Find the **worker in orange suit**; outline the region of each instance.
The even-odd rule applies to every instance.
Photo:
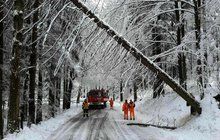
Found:
[[[114,102],[112,98],[109,100],[110,104],[110,109],[113,109],[113,106]]]
[[[134,114],[135,103],[131,100],[130,99],[129,106],[130,116],[130,120],[135,120],[135,112]]]
[[[129,106],[127,105],[129,105],[126,99],[125,102],[124,102],[122,107],[122,111],[124,111],[124,119],[128,120],[128,114]]]
[[[89,114],[88,115],[89,105],[87,99],[85,99],[82,105],[83,113],[83,117],[90,117],[88,116]]]

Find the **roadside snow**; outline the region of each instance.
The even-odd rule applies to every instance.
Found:
[[[201,106],[203,110],[201,116],[190,116],[190,108],[186,106],[185,101],[180,97],[174,93],[168,94],[164,97],[162,97],[152,100],[150,95],[148,99],[147,97],[143,100],[136,103],[137,105],[137,118],[140,123],[149,123],[157,125],[175,126],[179,129],[173,130],[158,129],[155,131],[158,131],[166,136],[163,140],[201,140],[220,140],[220,110],[218,109],[216,101],[210,93],[212,93],[212,89],[208,89],[205,97],[201,102]],[[146,132],[148,129],[146,127]]]
[[[46,121],[43,121],[41,124],[37,125],[32,125],[31,128],[25,126],[23,130],[20,131],[20,133],[10,134],[8,134],[4,140],[40,140],[44,140],[49,136],[59,127],[64,124],[65,124],[65,122],[77,114],[82,111],[80,104],[78,107],[74,104],[70,109],[57,116],[55,117],[57,118],[52,118]]]

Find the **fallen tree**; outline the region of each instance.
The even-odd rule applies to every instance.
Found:
[[[193,98],[189,93],[177,83],[165,72],[159,67],[155,64],[149,59],[141,52],[130,43],[124,38],[120,36],[117,32],[105,23],[100,19],[93,13],[82,3],[78,0],[71,0],[76,7],[77,7],[86,15],[97,24],[98,27],[106,31],[109,36],[113,37],[115,41],[119,44],[121,44],[117,46],[121,46],[128,51],[138,60],[145,66],[152,71],[157,74],[160,79],[162,80],[168,85],[179,95],[192,107],[194,108],[197,113],[201,114],[202,110],[200,106],[200,103]]]
[[[167,129],[171,129],[172,130],[177,129],[177,127],[163,126],[151,124],[135,123],[129,123],[126,125],[135,125],[145,127],[149,127],[150,126],[160,128]]]

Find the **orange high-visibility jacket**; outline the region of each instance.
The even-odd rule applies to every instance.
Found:
[[[89,105],[88,102],[83,102],[82,108],[85,109],[89,109]]]
[[[130,111],[134,111],[135,106],[134,102],[130,103],[129,104],[129,109]]]
[[[111,99],[109,100],[111,107],[113,104],[113,100]]]
[[[122,107],[122,110],[126,112],[128,111],[128,103],[124,103]]]

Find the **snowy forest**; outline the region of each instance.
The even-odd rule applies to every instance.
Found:
[[[110,139],[114,140],[119,139],[139,139],[188,140],[193,139],[216,140],[220,139],[220,32],[220,0],[214,0],[0,0],[0,114],[0,138],[11,140],[16,139],[20,140],[33,139],[39,140],[46,139]],[[101,114],[106,113],[96,129],[104,129],[96,134],[89,134],[92,129],[86,131],[87,127],[81,129],[82,125],[76,122],[68,126],[69,120],[80,121],[72,118],[82,111],[81,105],[84,98],[91,89],[106,89],[115,102],[113,110],[104,109],[91,112],[90,120],[95,114],[97,118]],[[127,99],[135,101],[137,120],[124,122],[120,105]],[[68,129],[70,127],[72,131],[79,131],[75,128],[81,128],[78,133],[70,137],[66,135],[67,131],[62,130],[58,131],[59,128]],[[162,126],[171,127],[176,130],[171,130],[160,128]],[[139,127],[140,124],[150,124],[150,127]],[[89,125],[95,125],[87,119]],[[79,138],[81,130],[83,136]],[[159,126],[159,129],[151,126]],[[63,137],[57,135],[63,133]],[[105,125],[105,121],[110,124]],[[119,134],[114,134],[120,130]],[[115,124],[111,124],[114,120]]]

